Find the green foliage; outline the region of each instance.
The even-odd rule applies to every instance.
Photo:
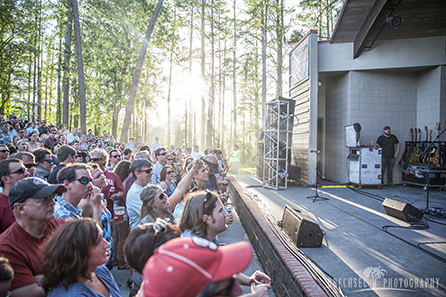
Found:
[[[313,29],[317,29],[319,34],[319,40],[326,40],[330,39],[332,33],[334,28],[335,22],[339,14],[343,0],[301,0],[300,5],[304,11],[297,16],[298,20],[302,26],[308,30]]]

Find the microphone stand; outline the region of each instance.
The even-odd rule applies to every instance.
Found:
[[[323,197],[318,195],[318,190],[317,192],[318,186],[318,178],[320,174],[319,167],[319,166],[317,163],[316,170],[316,181],[314,193],[312,196],[308,196],[307,198],[313,198],[313,202],[314,202],[318,199],[325,200],[329,200],[329,198]],[[310,150],[310,153],[316,153],[317,157],[320,152],[319,150]]]
[[[429,207],[429,203],[430,187],[430,175],[431,163],[431,159],[428,155],[428,163],[426,181],[426,208],[424,212],[425,213],[426,213]],[[427,150],[428,151],[433,147],[435,143],[446,130],[446,128],[444,128],[442,132],[438,133],[437,137],[434,140],[424,151],[422,154],[423,155],[427,154]]]

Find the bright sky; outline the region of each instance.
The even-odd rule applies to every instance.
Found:
[[[200,113],[201,109],[201,90],[203,90],[203,85],[200,73],[200,65],[199,61],[195,61],[192,67],[192,77],[181,73],[178,68],[174,70],[172,81],[171,100],[171,120],[185,116],[184,115],[184,111],[185,105],[184,100],[188,100],[189,96],[192,96],[193,107]],[[158,100],[156,110],[149,111],[149,116],[154,119],[160,125],[164,127],[167,123],[167,83],[162,100]],[[232,104],[232,91],[230,90],[225,93],[225,118],[229,121],[232,109],[233,109]],[[288,7],[293,6],[297,11],[300,0],[287,0],[284,4]],[[200,44],[200,40],[198,35],[196,35],[194,41],[194,47],[198,47]],[[163,70],[167,77],[169,69],[167,64]],[[232,88],[232,79],[231,79],[225,83]],[[291,25],[290,34],[292,30],[296,29],[296,26]],[[288,65],[288,58],[283,62]],[[206,57],[208,64],[210,57]],[[287,81],[286,74],[283,79]],[[284,87],[285,93],[288,88]],[[290,23],[289,18],[286,23]],[[287,55],[286,50],[283,55]],[[217,96],[215,100],[219,100]],[[273,98],[269,98],[266,100],[270,100]],[[198,118],[196,122],[200,122]],[[218,63],[217,58],[215,63]],[[206,105],[208,101],[206,98]],[[213,104],[216,105],[217,101]],[[242,1],[236,1],[239,3]]]

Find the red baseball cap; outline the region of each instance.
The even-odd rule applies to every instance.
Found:
[[[251,244],[244,241],[219,247],[214,243],[208,240],[198,237],[190,238],[178,238],[170,240],[156,250],[153,256],[149,258],[143,270],[143,289],[145,297],[169,297],[173,296],[180,297],[187,297],[196,296],[205,289],[208,284],[230,278],[246,269],[251,262],[252,254]]]

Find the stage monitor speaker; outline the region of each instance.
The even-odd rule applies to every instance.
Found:
[[[382,205],[388,215],[395,217],[408,222],[416,221],[420,221],[424,215],[421,211],[410,204],[388,198],[386,198]]]
[[[293,180],[298,181],[301,177],[301,167],[290,165],[288,165],[288,178],[289,180]]]
[[[287,205],[286,206],[283,213],[282,221],[283,229],[297,247],[301,248],[312,247],[322,247],[323,233],[318,224],[313,221],[308,217],[300,212],[299,210]]]

